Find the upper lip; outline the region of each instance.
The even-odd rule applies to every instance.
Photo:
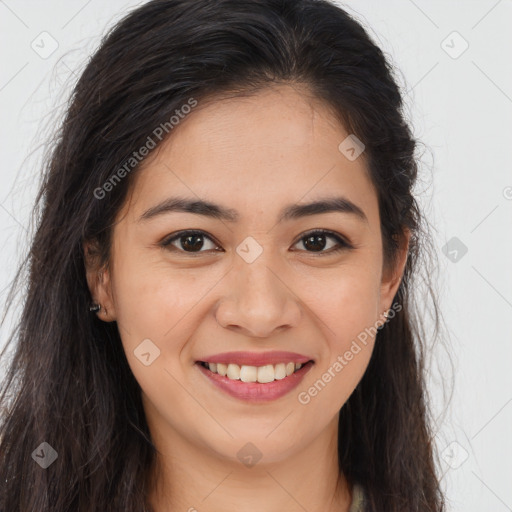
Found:
[[[304,364],[312,360],[310,357],[300,354],[291,352],[283,351],[253,352],[239,351],[234,352],[228,352],[212,355],[199,360],[203,362],[228,364],[230,363],[242,366],[254,366],[275,365],[281,363],[288,363],[290,362]]]

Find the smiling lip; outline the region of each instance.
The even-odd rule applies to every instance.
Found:
[[[201,361],[197,361],[195,366],[218,388],[233,397],[251,403],[259,403],[275,400],[287,394],[296,388],[315,362],[306,356],[289,352],[268,352],[264,353],[236,352],[230,352],[207,357]],[[285,378],[267,383],[251,382],[244,382],[227,378],[211,371],[202,365],[201,362],[233,364],[252,366],[263,366],[269,364],[287,363],[291,362],[303,364],[301,368]]]
[[[290,362],[304,364],[313,359],[297,353],[282,351],[260,352],[262,353],[238,351],[239,352],[229,352],[208,356],[197,361],[199,361],[211,363],[236,364],[240,366],[244,365],[249,366],[262,366],[271,364],[274,365],[281,363],[288,363]]]

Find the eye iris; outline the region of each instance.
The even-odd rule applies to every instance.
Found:
[[[181,237],[181,244],[183,248],[187,251],[192,252],[201,249],[204,243],[203,239],[203,235],[199,234],[194,234],[190,235],[186,235]]]
[[[307,249],[311,249],[313,251],[320,251],[325,248],[326,242],[326,236],[322,234],[317,234],[306,237],[304,241],[304,245]],[[320,240],[320,243],[317,241]]]

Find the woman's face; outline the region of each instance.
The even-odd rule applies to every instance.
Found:
[[[120,213],[114,230],[110,269],[92,295],[107,308],[109,321],[116,320],[130,367],[142,390],[147,419],[155,438],[179,440],[225,460],[245,461],[247,456],[267,462],[279,461],[308,446],[324,432],[335,433],[338,413],[362,377],[371,356],[375,330],[392,301],[402,272],[383,273],[383,255],[377,196],[368,177],[363,158],[338,149],[348,135],[322,104],[284,84],[249,97],[213,102],[198,106],[174,128],[170,139],[146,159],[143,168],[135,172],[131,196]],[[200,362],[218,363],[213,373]],[[293,375],[291,363],[304,364]],[[201,231],[198,235],[180,234],[186,230]]]

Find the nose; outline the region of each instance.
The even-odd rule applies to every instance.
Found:
[[[242,260],[236,262],[225,285],[227,291],[219,301],[216,310],[216,320],[223,327],[251,337],[267,337],[278,331],[297,326],[301,317],[301,310],[299,301],[290,284],[286,282],[283,273],[272,269],[262,257],[249,264]]]

